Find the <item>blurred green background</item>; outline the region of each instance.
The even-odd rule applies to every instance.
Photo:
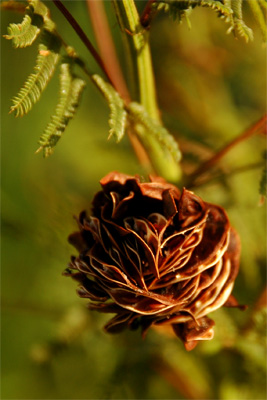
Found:
[[[234,227],[240,232],[242,243],[241,267],[234,291],[240,303],[250,306],[244,313],[236,309],[222,309],[211,314],[216,323],[214,340],[201,343],[191,352],[187,353],[178,339],[166,330],[151,330],[143,341],[138,332],[126,332],[117,336],[110,336],[102,332],[102,326],[111,317],[87,311],[86,302],[75,294],[76,282],[60,276],[74,250],[67,242],[67,236],[77,228],[73,217],[83,209],[89,210],[92,197],[99,188],[98,180],[113,169],[130,174],[143,173],[126,138],[117,146],[112,140],[108,143],[108,108],[101,96],[89,81],[76,117],[70,124],[52,156],[47,159],[35,154],[38,140],[56,105],[58,85],[56,73],[41,99],[27,116],[16,119],[8,113],[11,99],[32,71],[36,54],[36,46],[15,50],[9,42],[2,38],[1,77],[2,111],[2,306],[1,383],[2,399],[239,399],[266,399],[266,208],[259,195],[261,168],[234,174],[229,173],[240,166],[262,162],[265,145],[264,136],[254,136],[231,151],[221,162],[221,172],[226,176],[194,189],[204,200],[225,206]],[[159,104],[165,124],[178,140],[184,153],[183,168],[188,171],[259,119],[266,111],[266,51],[252,17],[247,13],[244,20],[254,29],[255,41],[247,44],[226,33],[227,25],[210,9],[195,9],[190,17],[192,28],[174,22],[165,15],[157,16],[151,29],[151,43]],[[51,2],[46,2],[62,36],[86,60],[91,71],[98,72],[97,67],[85,48]],[[92,32],[85,1],[66,1],[67,7],[92,39]],[[105,2],[121,62],[125,69],[125,58],[120,34],[110,2]],[[21,16],[9,11],[1,11],[3,35],[9,22],[21,22]],[[145,2],[137,2],[141,10]]]

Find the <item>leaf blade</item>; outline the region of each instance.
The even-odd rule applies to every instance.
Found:
[[[110,126],[108,139],[114,136],[117,142],[120,142],[124,135],[126,127],[127,113],[124,108],[124,103],[122,99],[116,90],[110,84],[105,82],[99,75],[95,74],[91,76],[93,81],[100,90],[106,99],[108,103],[110,109],[109,126]]]
[[[146,129],[146,134],[151,135],[165,148],[166,152],[172,156],[177,163],[181,160],[181,153],[179,149],[178,144],[173,137],[168,131],[168,130],[156,121],[157,120],[152,119],[141,104],[135,102],[131,102],[128,107],[129,115],[135,125],[138,123],[142,125]],[[136,133],[143,139],[142,131],[141,133],[137,126]]]
[[[52,154],[54,148],[64,132],[68,124],[75,114],[85,85],[85,81],[73,75],[70,64],[66,62],[61,64],[60,69],[60,86],[59,97],[54,114],[52,115],[51,120],[48,124],[39,140],[40,147],[37,152],[43,149],[44,156],[46,157]]]
[[[16,48],[23,48],[31,45],[37,37],[40,32],[40,30],[36,25],[32,25],[32,19],[29,14],[26,14],[23,19],[21,23],[17,24],[12,23],[8,26],[7,31],[8,29],[8,34],[2,36],[8,40],[12,40],[13,46]]]
[[[34,68],[34,72],[28,76],[23,86],[18,93],[12,100],[13,104],[10,109],[10,113],[15,112],[16,117],[25,115],[31,110],[33,106],[40,98],[42,93],[45,89],[53,74],[60,57],[59,54],[60,44],[56,37],[55,38],[56,43],[53,43],[53,35],[46,31],[42,40],[38,47],[38,54]]]

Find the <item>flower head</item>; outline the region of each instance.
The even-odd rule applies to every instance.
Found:
[[[140,182],[140,178],[112,172],[101,180],[102,190],[94,196],[91,217],[83,211],[78,218],[79,231],[70,235],[69,240],[79,251],[79,257],[73,257],[65,274],[79,281],[78,295],[91,300],[89,309],[116,314],[105,326],[106,331],[112,333],[119,332],[127,327],[133,329],[140,326],[144,335],[150,326],[155,325],[171,324],[176,335],[182,339],[187,350],[194,348],[199,341],[212,339],[214,322],[206,315],[224,305],[238,306],[237,302],[231,294],[239,266],[240,243],[237,235],[230,226],[228,218],[223,208],[205,202],[192,192],[185,189],[181,192],[173,185],[160,178],[153,178],[147,183]]]

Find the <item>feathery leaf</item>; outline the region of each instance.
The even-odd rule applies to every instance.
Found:
[[[208,7],[212,9],[218,13],[219,17],[224,19],[226,23],[230,23],[230,27],[227,31],[227,33],[234,32],[235,36],[243,37],[246,41],[253,40],[253,33],[251,29],[246,25],[243,19],[242,12],[242,0],[159,0],[155,6],[159,10],[161,9],[170,14],[174,19],[178,19],[180,22],[184,17],[188,20],[189,13],[197,6],[204,7]]]
[[[250,39],[252,42],[253,38],[253,34],[252,30],[248,27],[247,26],[243,20],[242,9],[242,4],[243,0],[231,0],[231,5],[233,12],[233,17],[231,26],[229,30],[229,32],[233,31],[235,34],[239,36],[244,38],[247,43]]]
[[[38,18],[37,16],[34,18],[36,22],[34,25],[33,20],[33,16],[32,7],[24,17],[22,22],[18,24],[11,23],[8,27],[8,35],[4,35],[5,38],[12,41],[14,47],[16,48],[20,47],[21,48],[26,47],[31,45],[37,37],[40,32],[40,28],[42,20],[37,23]],[[29,9],[29,7],[26,8]]]
[[[16,97],[11,100],[13,104],[9,112],[15,111],[15,116],[22,116],[30,111],[35,103],[39,100],[42,93],[46,87],[55,70],[55,67],[59,59],[59,52],[60,44],[57,38],[47,31],[38,47],[38,54],[34,71],[28,78]]]
[[[128,110],[130,118],[135,126],[136,133],[140,135],[141,139],[144,139],[146,135],[151,135],[171,154],[175,161],[179,162],[181,158],[181,154],[177,143],[171,134],[167,130],[166,128],[159,124],[156,120],[152,119],[141,104],[135,102],[131,102],[128,106]],[[143,132],[139,129],[138,124],[142,126],[146,130]]]
[[[118,143],[121,140],[125,132],[127,114],[124,108],[124,103],[117,91],[113,87],[113,86],[106,82],[98,75],[94,74],[91,78],[96,85],[100,90],[108,102],[110,110],[109,127],[110,125],[108,140],[114,135]]]
[[[5,38],[12,41],[15,48],[23,48],[31,45],[40,33],[43,26],[50,31],[47,27],[51,25],[48,8],[39,0],[30,0],[28,5],[25,9],[25,15],[21,23],[16,24],[12,23],[7,27],[8,35],[4,35]],[[13,7],[18,7],[14,1]],[[54,28],[54,24],[52,23],[52,24]]]
[[[266,43],[267,37],[266,16],[266,14],[267,2],[263,3],[261,3],[257,0],[247,0],[247,4],[249,5],[251,9],[255,19],[257,22],[262,34],[263,39]],[[264,4],[266,9],[262,10],[261,5],[264,9]]]
[[[39,141],[40,147],[37,152],[43,149],[45,157],[51,155],[55,146],[65,130],[69,122],[74,116],[79,103],[82,92],[85,86],[85,81],[73,75],[70,63],[62,63],[60,67],[60,86],[59,97],[55,112],[41,137]]]

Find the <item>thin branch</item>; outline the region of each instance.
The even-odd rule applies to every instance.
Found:
[[[215,180],[218,180],[224,178],[232,177],[232,176],[237,174],[247,172],[256,169],[263,168],[265,164],[265,163],[261,161],[262,162],[253,163],[241,166],[234,169],[226,173],[218,173],[214,175],[203,180],[195,181],[192,183],[187,185],[187,188],[191,188],[189,189],[195,188],[201,186],[201,187],[207,184],[211,183]]]
[[[233,147],[257,133],[261,132],[266,133],[266,127],[267,115],[265,114],[260,120],[255,123],[247,130],[242,134],[237,137],[220,150],[212,157],[201,165],[188,177],[189,181],[186,184],[190,186],[193,185],[195,180],[204,173],[216,165]]]
[[[160,116],[157,104],[155,82],[148,36],[148,32],[144,30],[140,23],[140,17],[137,10],[135,0],[114,0],[116,15],[121,27],[122,31],[127,32],[131,32],[130,38],[131,46],[131,55],[137,67],[137,74],[136,85],[138,84],[140,96],[140,102],[144,107],[151,118],[161,123]],[[142,140],[145,147],[149,149],[150,158],[158,174],[170,181],[175,182],[179,181],[181,177],[181,168],[171,154],[166,155],[166,152],[162,149],[160,143],[152,136],[146,133]]]
[[[70,24],[80,38],[94,58],[97,63],[105,74],[112,85],[114,86],[114,85],[111,78],[109,73],[103,61],[87,36],[81,27],[75,19],[62,3],[61,0],[52,0],[56,6],[64,16]]]
[[[255,317],[262,309],[263,311],[266,306],[267,302],[267,287],[265,286],[254,304],[249,317],[242,329],[242,334],[246,334],[252,331],[255,331]]]
[[[102,59],[106,69],[109,73],[115,88],[118,92],[126,104],[130,103],[132,100],[123,75],[118,59],[110,30],[102,0],[95,1],[87,0],[87,6],[91,19],[93,29],[100,53]],[[131,144],[138,160],[145,170],[149,173],[154,172],[153,167],[151,164],[149,156],[144,147],[139,140],[136,135],[132,133],[130,125],[127,132]]]
[[[165,380],[180,394],[186,399],[192,400],[208,398],[209,392],[208,394],[207,389],[198,384],[194,380],[190,374],[182,370],[182,366],[180,367],[172,365],[168,362],[160,355],[156,353],[151,361],[151,368],[160,376]]]
[[[130,95],[126,84],[123,75],[117,56],[114,44],[111,33],[109,27],[103,3],[101,0],[96,1],[86,0],[89,13],[91,17],[91,21],[95,36],[102,60],[105,65],[114,84],[115,89],[120,93],[121,97],[125,100],[126,104],[131,101]]]
[[[151,22],[157,11],[152,7],[153,3],[157,2],[155,1],[157,0],[148,0],[146,5],[141,15],[140,20],[141,25],[146,29],[149,29]]]

